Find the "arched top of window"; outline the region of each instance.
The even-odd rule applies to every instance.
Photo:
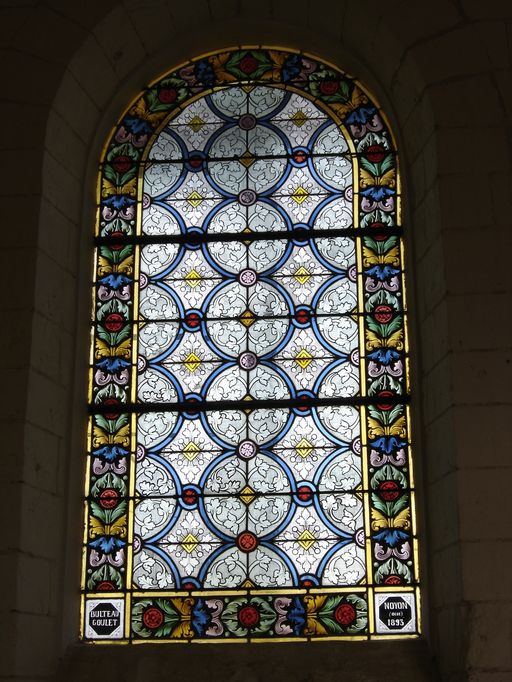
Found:
[[[398,164],[395,146],[383,114],[356,80],[314,57],[282,49],[244,48],[211,54],[181,66],[149,86],[121,118],[105,148],[100,169],[91,365],[82,634],[86,640],[265,640],[410,636],[419,633],[417,553],[409,437],[406,319],[403,282]]]

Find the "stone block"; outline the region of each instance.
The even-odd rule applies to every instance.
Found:
[[[452,410],[447,410],[432,421],[424,431],[424,436],[422,440],[422,466],[424,473],[425,483],[432,483],[454,471],[456,467],[455,439]]]
[[[512,671],[512,605],[511,601],[503,602],[495,601],[491,603],[472,604],[468,621],[468,649],[467,658],[469,669],[500,673],[504,682],[509,678],[507,671]]]
[[[512,174],[508,173],[497,173],[490,176],[490,181],[493,205],[493,210],[489,217],[494,226],[505,228],[505,231],[500,233],[506,238],[510,238],[510,216],[512,212]],[[512,88],[510,94],[512,98]],[[512,117],[512,108],[510,114]]]
[[[420,101],[423,82],[421,71],[419,71],[415,62],[409,52],[405,52],[395,72],[393,73],[390,85],[390,97],[398,113],[399,120],[404,121],[410,117]],[[381,58],[385,58],[383,54]]]
[[[428,372],[441,360],[445,357],[449,350],[449,340],[448,327],[449,321],[448,316],[446,299],[443,299],[422,321],[419,327],[419,335],[417,349],[421,354],[421,364],[423,372]]]
[[[440,239],[441,221],[441,215],[439,199],[439,182],[435,181],[428,189],[423,197],[417,197],[411,192],[411,212],[407,219],[405,240],[407,245],[409,239],[412,244],[415,262],[417,262],[424,256],[426,252],[436,241]]]
[[[459,505],[460,535],[461,539],[467,541],[484,541],[512,539],[512,533],[509,518],[510,499],[509,495],[512,476],[512,466],[507,469],[500,468],[492,469],[460,469],[457,475],[457,484]]]
[[[460,601],[462,597],[461,576],[461,564],[460,549],[459,545],[454,543],[439,550],[434,552],[428,552],[428,545],[423,549],[423,553],[428,553],[428,557],[424,557],[428,567],[428,603],[432,609],[446,608],[450,606],[456,606]]]
[[[90,34],[84,41],[69,66],[70,71],[83,89],[99,108],[103,108],[112,96],[119,84],[119,77],[95,35]]]
[[[430,85],[427,89],[426,93],[429,98],[435,115],[436,123],[440,126],[463,128],[470,127],[475,121],[479,121],[480,125],[497,126],[503,118],[503,112],[498,91],[489,74],[477,74],[479,75],[462,77],[455,81],[451,80]]]
[[[195,0],[193,7],[182,3],[170,2],[169,5],[171,17],[174,26],[177,33],[180,33],[188,28],[193,28],[194,24],[206,24],[210,18],[209,4],[207,0]]]
[[[442,679],[448,682],[463,682],[465,678],[465,632],[466,610],[464,605],[453,604],[443,608],[435,610],[432,619],[432,630],[434,634],[434,652],[438,661],[439,668],[442,672]]]
[[[62,268],[44,253],[40,252],[38,259],[37,286],[34,298],[34,307],[37,312],[55,323],[58,327],[67,332],[73,333],[74,329],[76,310],[76,281],[74,276]],[[47,352],[51,354],[55,351],[48,347]]]
[[[237,16],[239,9],[239,0],[210,0],[209,4],[209,8],[212,18],[215,20],[229,19]]]
[[[73,21],[62,13],[40,3],[19,29],[16,35],[16,40],[19,45],[23,45],[24,49],[30,54],[50,62],[65,64],[82,41],[86,34],[86,29],[82,22]],[[49,40],[48,36],[59,36],[59,40]]]
[[[43,615],[17,613],[14,618],[14,626],[17,630],[18,636],[16,644],[16,653],[17,663],[16,667],[17,679],[25,682],[32,680],[50,678],[56,664],[56,622],[51,616]]]
[[[80,181],[83,179],[88,150],[82,139],[78,135],[61,116],[53,108],[48,116],[47,129],[47,136],[45,142],[45,146],[47,150],[57,162],[61,163],[68,172]]]
[[[3,101],[2,106],[3,114],[10,124],[0,128],[0,150],[14,150],[32,150],[34,161],[38,159],[41,142],[45,135],[46,121],[48,108],[45,104],[26,103],[11,101]]]
[[[83,191],[82,184],[77,178],[72,176],[61,162],[48,152],[44,157],[43,169],[44,181],[43,196],[61,212],[74,222],[78,222],[80,217],[81,200]]]
[[[444,258],[444,249],[441,239],[435,240],[417,263],[414,275],[416,279],[417,303],[416,315],[421,322],[439,305],[446,295],[445,265]]]
[[[453,355],[452,365],[453,399],[455,404],[469,404],[484,405],[489,403],[494,404],[511,404],[510,386],[512,381],[512,350],[506,351],[480,351],[458,352]]]
[[[39,192],[41,187],[41,171],[42,155],[40,150],[28,149],[16,149],[14,144],[10,149],[5,149],[1,152],[2,158],[2,165],[0,168],[0,186],[4,195],[23,196],[26,192],[26,188],[30,187],[34,193]]]
[[[18,50],[18,44],[15,49],[5,50],[2,57],[3,64],[8,64],[10,69],[4,69],[2,79],[2,89],[4,98],[26,104],[49,105],[53,99],[61,77],[61,68],[57,65],[46,61],[42,58],[28,54],[23,48]]]
[[[497,89],[500,95],[502,104],[509,119],[512,114],[512,71],[509,69],[501,69],[493,74]]]
[[[503,0],[489,0],[485,3],[482,3],[477,0],[464,0],[463,4],[464,10],[467,16],[472,19],[512,19],[512,6],[507,2],[503,2]]]
[[[447,300],[448,313],[450,328],[450,347],[457,351],[486,350],[498,350],[503,351],[511,348],[511,338],[509,326],[504,319],[510,307],[511,298],[509,293],[480,294],[476,293],[469,293],[465,295],[449,296]],[[468,286],[478,286],[478,283],[472,282]],[[508,277],[512,280],[511,274],[507,273]],[[450,278],[452,273],[448,267]]]
[[[458,497],[456,473],[452,472],[427,486],[427,510],[429,530],[429,549],[437,555],[438,551],[454,545],[459,540]]]
[[[23,470],[20,478],[29,485],[52,494],[58,493],[58,485],[59,467],[63,466],[63,462],[59,463],[59,454],[61,453],[62,439],[58,436],[33,424],[25,424],[24,433],[24,447]]]
[[[457,450],[457,459],[460,465],[469,468],[482,468],[507,467],[512,464],[512,457],[510,449],[510,425],[512,421],[512,405],[474,405],[458,405],[452,409],[454,430],[456,434]]]
[[[175,30],[172,24],[169,8],[165,3],[155,2],[151,4],[130,3],[127,7],[132,23],[143,45],[146,52],[151,55],[162,49],[173,34]],[[173,66],[169,63],[169,67]]]
[[[48,615],[50,608],[50,597],[51,565],[48,560],[21,553],[18,557],[17,566],[17,600],[16,609],[22,612],[40,615]]]
[[[41,198],[36,194],[29,196],[4,195],[0,197],[0,214],[2,217],[2,223],[4,227],[2,230],[2,249],[8,249],[16,248],[23,249],[31,249],[35,243],[38,226],[38,221]]]
[[[429,39],[419,41],[410,48],[411,57],[416,63],[427,84],[443,81],[465,75],[483,73],[488,69],[483,48],[476,42],[475,27],[462,24],[452,29],[443,29]]]
[[[144,48],[126,11],[122,5],[117,5],[94,29],[94,34],[114,70],[119,78],[124,78],[143,61],[146,55]]]
[[[2,333],[0,336],[0,364],[3,369],[12,369],[21,368],[26,361],[30,346],[31,338],[29,327],[27,327],[28,317],[27,311],[23,310],[6,310],[2,312]]]
[[[508,150],[508,131],[505,125],[490,127],[486,127],[479,124],[458,128],[440,128],[438,132],[438,148],[439,170],[440,174],[467,173],[468,169],[479,174],[509,171],[511,162]]]
[[[427,94],[424,90],[420,95],[416,103],[405,120],[397,131],[400,148],[399,149],[409,165],[413,163],[422,152],[427,142],[435,131],[434,118],[430,101]],[[408,179],[408,171],[406,168],[405,173],[405,181],[407,187]],[[418,200],[424,195],[417,195]]]
[[[20,520],[19,541],[19,549],[23,552],[39,558],[50,560],[59,554],[62,543],[62,527],[64,520],[62,512],[62,501],[55,496],[44,491],[35,489],[27,485],[22,485],[22,496],[23,506]]]
[[[63,76],[57,93],[53,102],[53,106],[56,110],[69,124],[72,129],[87,143],[89,144],[98,124],[98,110],[97,106],[68,69]]]
[[[450,294],[487,295],[488,300],[500,294],[510,294],[512,290],[512,270],[506,266],[504,261],[501,257],[512,249],[512,230],[505,228],[501,229],[492,227],[487,229],[469,229],[453,230],[445,233],[444,238],[448,287]],[[499,320],[504,322],[503,315],[508,308],[506,297],[502,295],[501,302],[502,307],[498,314]],[[475,324],[480,318],[481,312],[477,307],[474,318]],[[508,327],[505,321],[504,328]]]
[[[3,311],[23,311],[28,309],[32,304],[35,262],[35,253],[33,248],[26,249],[13,248],[13,249],[0,249],[0,291],[2,292],[1,307]]]
[[[27,420],[37,426],[47,430],[60,437],[65,437],[67,429],[66,419],[69,415],[69,389],[58,384],[52,379],[32,370],[29,376],[27,408]]]
[[[462,228],[466,231],[475,227],[486,227],[492,223],[494,213],[498,205],[493,194],[493,188],[492,175],[479,174],[476,166],[470,165],[463,172],[441,176],[439,183],[439,195],[440,205],[443,216],[443,227],[448,230]],[[459,242],[466,238],[462,232],[458,237]]]
[[[453,405],[452,357],[447,355],[424,377],[422,388],[422,400],[425,428],[429,428],[433,420],[437,418]]]
[[[510,577],[510,567],[512,563],[512,538],[511,540],[463,542],[460,549],[461,553],[463,589],[463,599],[467,601],[490,602],[500,601],[504,602],[511,600]]]
[[[78,256],[77,249],[79,236],[77,224],[62,212],[44,196],[41,201],[39,243],[40,249],[64,270],[69,273],[76,273]],[[92,224],[89,228],[89,233],[92,234]]]
[[[391,2],[386,5],[385,12],[385,18],[394,32],[404,41],[405,45],[409,47],[419,40],[423,41],[434,35],[452,28],[456,28],[461,21],[461,17],[455,5],[449,5],[443,0],[433,0],[427,4]]]

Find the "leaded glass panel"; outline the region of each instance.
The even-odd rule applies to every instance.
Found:
[[[100,174],[91,382],[90,453],[87,480],[82,629],[85,639],[112,641],[371,638],[419,633],[417,557],[407,401],[409,392],[397,153],[383,115],[357,82],[333,68],[302,54],[261,48],[219,53],[189,63],[150,86],[122,118],[107,147]]]

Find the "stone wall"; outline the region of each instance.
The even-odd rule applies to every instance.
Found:
[[[113,680],[142,679],[142,661],[148,661],[149,679],[156,679],[171,664],[176,673],[207,659],[216,662],[208,679],[261,679],[255,671],[280,659],[266,647],[230,647],[223,656],[200,648],[189,653],[159,646],[159,654],[108,648],[76,646],[83,479],[91,243],[95,201],[95,165],[110,128],[132,98],[148,82],[180,61],[212,49],[242,43],[283,45],[308,50],[356,75],[371,89],[388,113],[402,149],[409,298],[412,309],[412,377],[417,388],[413,402],[425,608],[425,644],[318,645],[294,658],[297,680],[337,679],[337,656],[344,662],[338,673],[353,679],[387,679],[378,669],[383,655],[398,679],[430,679],[428,647],[444,681],[503,682],[512,676],[512,540],[507,505],[512,480],[508,426],[512,418],[512,364],[510,310],[512,275],[507,259],[512,250],[512,54],[512,5],[506,0],[375,1],[371,0],[261,0],[257,3],[240,0],[124,0],[41,1],[3,0],[0,4],[0,38],[3,50],[0,207],[2,216],[1,269],[3,409],[0,416],[4,436],[2,477],[5,527],[1,555],[3,591],[0,639],[3,649],[0,679],[49,680],[65,657],[61,680],[81,680],[100,673],[100,662],[108,659]],[[295,656],[288,645],[283,657]]]

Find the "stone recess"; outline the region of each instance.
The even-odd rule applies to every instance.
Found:
[[[0,680],[53,680],[61,660],[61,681],[89,680],[96,674],[118,681],[162,679],[169,675],[206,680],[345,679],[442,680],[449,682],[503,682],[512,678],[511,526],[508,516],[511,485],[512,359],[511,339],[512,91],[512,4],[507,0],[418,1],[334,0],[245,2],[157,0],[42,0],[38,2],[7,0],[0,5],[0,38],[3,55],[0,207],[2,212],[1,274],[3,410],[3,499],[6,524],[0,564],[3,580]],[[92,227],[94,223],[96,163],[113,122],[146,83],[179,62],[206,51],[241,43],[282,45],[314,52],[356,75],[372,90],[390,117],[402,152],[409,295],[412,323],[412,364],[420,530],[425,587],[425,639],[415,642],[275,647],[198,647],[193,653],[174,647],[105,648],[77,646],[79,568]],[[438,673],[429,669],[432,656]]]

